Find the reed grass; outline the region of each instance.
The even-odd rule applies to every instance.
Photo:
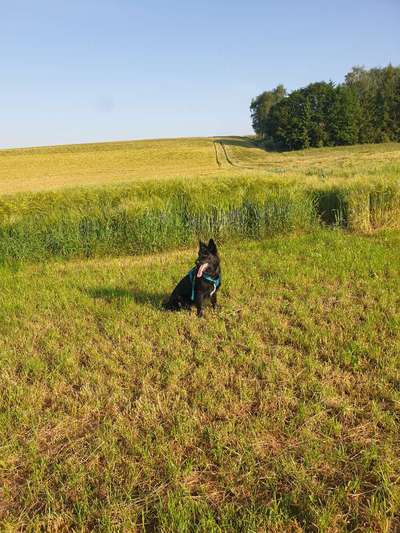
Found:
[[[287,153],[269,153],[257,147],[250,138],[229,137],[216,139],[187,139],[57,147],[0,151],[0,264],[12,261],[40,261],[54,257],[65,258],[144,253],[191,245],[199,238],[213,235],[221,241],[237,237],[261,238],[265,236],[315,228],[318,224],[331,225],[356,231],[369,232],[379,228],[398,228],[400,216],[400,150],[397,144],[319,149]],[[70,188],[77,183],[82,184],[80,188]],[[98,181],[92,180],[97,172]]]
[[[368,183],[362,181],[337,184],[318,182],[308,185],[251,178],[234,177],[217,180],[171,180],[161,183],[156,181],[126,186],[58,192],[24,194],[0,198],[0,262],[17,261],[40,261],[52,258],[90,257],[119,254],[138,254],[191,245],[199,238],[213,235],[221,241],[237,237],[263,238],[268,235],[287,233],[298,230],[306,231],[319,225],[331,225],[366,232],[385,227],[398,227],[400,210],[400,187],[395,181]]]

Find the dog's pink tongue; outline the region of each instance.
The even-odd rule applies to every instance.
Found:
[[[198,278],[202,277],[204,270],[207,268],[208,264],[209,263],[205,263],[203,264],[199,267],[199,268],[197,272],[197,276]]]

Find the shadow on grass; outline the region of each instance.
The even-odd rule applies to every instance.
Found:
[[[256,148],[264,152],[269,152],[278,153],[285,152],[288,151],[276,145],[271,142],[264,142],[252,137],[244,137],[240,138],[236,137],[229,137],[219,136],[213,138],[215,142],[219,142],[227,146],[235,146],[243,148]]]
[[[147,304],[157,309],[161,309],[165,300],[166,300],[169,295],[159,292],[153,292],[140,289],[129,289],[118,287],[97,287],[95,288],[85,289],[84,292],[94,299],[100,299],[109,302],[116,300],[132,300],[139,304]]]
[[[256,147],[260,148],[261,147],[257,145],[256,141],[250,138],[246,137],[242,138],[218,136],[213,139],[217,142],[221,142],[226,145],[229,146],[238,146],[242,148],[252,148]]]
[[[329,190],[327,191],[315,191],[313,200],[316,211],[322,223],[329,226],[346,227],[348,222],[348,206],[345,198],[340,190]]]

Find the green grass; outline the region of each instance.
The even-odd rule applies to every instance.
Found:
[[[350,182],[344,185],[319,183],[312,186],[261,178],[221,177],[217,180],[205,179],[169,180],[163,183],[149,181],[145,184],[133,184],[128,187],[110,187],[105,188],[5,197],[0,202],[0,264],[19,261],[41,261],[53,257],[69,258],[76,257],[90,257],[120,254],[137,254],[176,248],[194,244],[199,237],[213,236],[224,241],[240,236],[258,238],[263,236],[315,228],[322,223],[344,227],[357,231],[369,232],[379,228],[398,228],[400,219],[400,182]]]
[[[0,151],[0,529],[7,531],[269,531],[355,531],[386,532],[400,530],[400,380],[400,145],[386,144],[267,154],[250,138],[230,137],[147,141]],[[196,239],[216,237],[223,257],[222,307],[198,320],[193,313],[170,314],[161,309],[161,302],[194,261]]]
[[[54,257],[65,258],[144,253],[192,245],[199,236],[213,235],[221,241],[241,236],[261,238],[269,235],[313,228],[321,223],[345,227],[358,231],[369,232],[379,228],[399,227],[400,213],[400,150],[397,144],[334,148],[285,153],[268,153],[256,147],[252,139],[236,137],[145,141],[0,151],[0,263],[19,261],[39,261]]]
[[[88,257],[126,253],[135,254],[168,249],[195,243],[199,237],[213,235],[220,240],[240,236],[260,237],[267,234],[310,228],[318,223],[312,195],[294,186],[290,187],[271,182],[267,185],[263,182],[238,178],[221,178],[217,180],[196,180],[156,182],[100,190],[72,191],[65,193],[45,193],[8,199],[0,204],[0,210],[3,214],[0,224],[0,262],[43,260],[52,257]]]
[[[0,350],[0,525],[1,530],[99,531],[359,531],[384,532],[399,530],[400,480],[399,429],[400,315],[400,232],[386,231],[363,236],[338,230],[316,230],[309,233],[250,241],[236,239],[222,246],[223,280],[218,311],[206,310],[206,319],[197,319],[194,313],[165,313],[160,302],[193,263],[194,248],[160,255],[14,265],[0,269]]]
[[[239,168],[245,168],[260,172],[269,172],[289,177],[294,176],[298,179],[306,180],[315,177],[325,179],[347,180],[355,178],[369,179],[374,178],[387,178],[394,175],[400,177],[400,143],[369,144],[326,148],[315,148],[286,152],[268,152],[255,145],[253,140],[239,137],[232,137],[223,141],[228,149],[230,159],[233,164]]]

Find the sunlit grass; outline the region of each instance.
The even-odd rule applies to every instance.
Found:
[[[256,146],[253,139],[240,137],[142,141],[0,151],[0,192],[14,193],[0,195],[0,262],[45,259],[49,257],[84,257],[129,253],[134,254],[190,245],[200,236],[211,234],[221,240],[239,236],[260,238],[267,235],[308,229],[322,223],[368,232],[383,227],[398,227],[400,222],[400,150],[397,144],[317,149],[287,153],[267,152]]]
[[[160,255],[45,263],[1,269],[0,346],[0,527],[5,530],[43,530],[254,531],[398,531],[399,471],[400,236],[397,231],[361,236],[337,230],[319,230],[306,235],[277,237],[256,242],[240,240],[221,246],[223,280],[218,311],[207,309],[205,319],[197,319],[194,313],[166,313],[160,304],[178,279],[192,266],[195,248]]]
[[[400,183],[393,178],[389,180],[349,180],[343,183],[315,179],[307,184],[300,182],[283,180],[276,176],[272,178],[230,176],[216,178],[151,181],[129,185],[7,196],[0,198],[0,262],[43,260],[52,257],[88,257],[130,253],[135,254],[176,248],[193,244],[198,238],[212,235],[220,240],[241,237],[261,238],[270,235],[314,228],[324,223],[357,231],[369,232],[379,228],[398,228],[400,223]]]
[[[400,143],[373,144],[325,148],[315,148],[286,152],[273,152],[264,150],[255,144],[254,140],[236,137],[222,139],[230,154],[230,159],[238,168],[249,169],[264,173],[276,173],[288,178],[295,176],[304,182],[310,177],[315,177],[328,180],[345,180],[353,178],[364,178],[362,179],[400,177]]]
[[[16,192],[27,192],[53,190],[75,187],[82,187],[142,181],[148,179],[166,179],[196,175],[201,176],[218,170],[212,140],[205,138],[189,139],[171,139],[75,145],[9,150],[0,150],[0,194],[12,194]]]
[[[342,179],[375,177],[380,178],[400,177],[400,145],[395,143],[304,150],[281,153],[267,152],[256,145],[253,138],[245,137],[215,137],[211,138],[189,138],[73,145],[6,150],[0,150],[0,194],[14,194],[20,192],[52,191],[69,188],[135,183],[148,180],[164,180],[180,178],[227,177],[232,176],[274,178],[278,174],[282,180],[300,180],[306,184],[316,178]]]
[[[399,145],[391,144],[270,154],[256,147],[252,138],[220,138],[147,141],[0,151],[0,470],[0,529],[7,531],[268,531],[397,531],[400,527],[399,457],[400,287],[400,222]],[[162,310],[162,301],[193,264],[196,239],[215,237],[221,249],[223,277],[219,309],[200,321],[190,312],[174,314]]]

